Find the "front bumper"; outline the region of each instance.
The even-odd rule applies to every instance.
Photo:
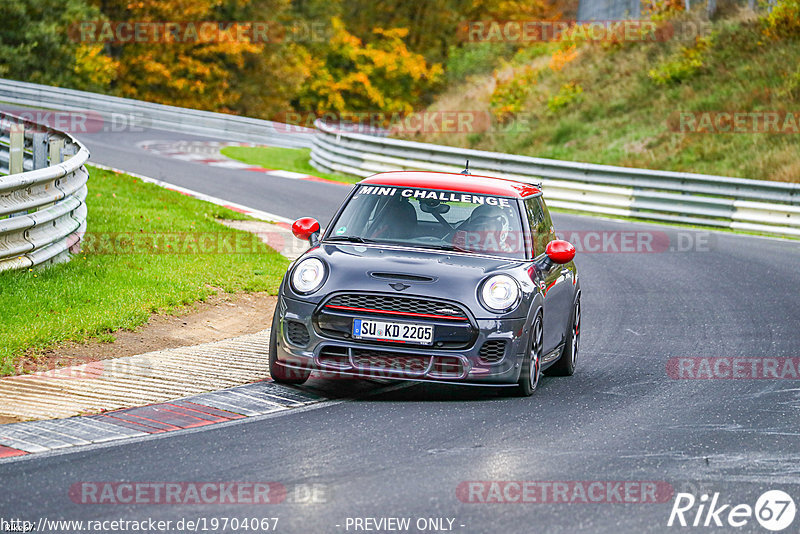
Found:
[[[287,367],[320,371],[326,375],[429,381],[447,383],[502,386],[516,384],[527,349],[527,330],[526,319],[477,319],[471,316],[472,334],[467,342],[451,344],[447,343],[431,346],[406,347],[394,344],[342,338],[331,334],[329,329],[325,331],[314,318],[320,316],[317,304],[281,296],[278,307],[280,331],[277,340],[278,359]],[[447,325],[436,325],[443,332],[449,332]]]

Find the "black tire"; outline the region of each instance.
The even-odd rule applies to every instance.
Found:
[[[280,334],[279,321],[279,314],[276,307],[273,318],[272,327],[270,334],[269,349],[269,369],[271,378],[277,383],[291,385],[299,385],[305,383],[311,374],[311,370],[307,369],[296,369],[286,367],[277,360],[277,338]]]
[[[513,396],[528,397],[532,395],[537,388],[541,375],[541,364],[543,345],[543,330],[542,315],[538,313],[531,327],[531,332],[529,340],[529,357],[524,359],[521,370],[517,386],[513,388],[510,392]]]
[[[572,376],[575,372],[577,361],[580,342],[581,314],[581,307],[580,294],[579,292],[574,303],[566,337],[565,344],[560,357],[551,367],[547,369],[546,374],[554,376]]]

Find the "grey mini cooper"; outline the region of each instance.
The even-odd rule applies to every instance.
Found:
[[[319,222],[306,217],[293,223],[294,236],[310,242],[311,247],[289,267],[280,287],[270,343],[269,365],[272,378],[278,383],[301,384],[315,371],[336,376],[374,377],[485,386],[503,386],[523,397],[533,394],[543,370],[553,375],[573,375],[580,341],[581,293],[572,244],[557,239],[540,187],[523,182],[471,175],[428,172],[387,172],[358,182],[321,237]]]

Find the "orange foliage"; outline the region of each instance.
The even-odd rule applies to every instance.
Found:
[[[578,52],[576,45],[572,45],[565,49],[560,49],[555,51],[552,56],[549,64],[549,68],[554,71],[560,71],[568,64],[577,58]]]
[[[376,111],[410,113],[421,95],[441,80],[442,68],[439,64],[428,65],[423,56],[409,51],[402,39],[409,31],[403,28],[386,29],[378,28],[374,29],[375,40],[367,44],[347,31],[340,19],[334,17],[332,21],[333,35],[327,46],[317,55],[311,57],[311,76],[302,87],[297,106],[300,110],[321,113],[329,112]]]
[[[289,93],[294,90],[302,77],[299,65],[291,60],[276,61],[277,57],[283,59],[292,46],[287,45],[282,48],[267,42],[253,42],[247,37],[241,39],[237,37],[195,42],[189,39],[166,43],[160,42],[129,42],[111,47],[119,65],[115,91],[122,96],[178,106],[225,112],[242,112],[261,117],[283,110],[288,106]],[[104,9],[111,20],[138,22],[142,21],[165,22],[229,22],[228,14],[220,9],[222,2],[218,0],[105,0]],[[264,12],[280,12],[288,8],[288,0],[269,0],[260,2]],[[274,80],[260,79],[257,88],[246,78],[270,72]],[[268,94],[274,94],[274,99],[253,97],[252,91],[263,91]],[[225,3],[228,9],[245,6],[246,2],[238,0]],[[274,86],[287,88],[286,95],[274,90]]]

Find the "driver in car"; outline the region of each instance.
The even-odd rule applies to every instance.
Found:
[[[416,211],[407,199],[403,198],[399,199],[390,199],[383,207],[375,221],[374,226],[371,230],[370,237],[374,239],[407,239],[414,236],[417,224],[417,220]]]
[[[504,212],[504,208],[490,205],[479,205],[473,210],[468,219],[459,226],[454,238],[454,244],[463,249],[476,252],[509,252],[513,249],[507,242],[509,227],[508,217]]]

